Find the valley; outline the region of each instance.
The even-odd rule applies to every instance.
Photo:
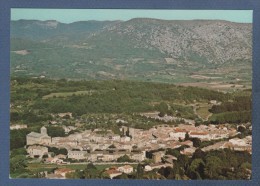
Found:
[[[10,112],[10,178],[77,179],[129,179],[220,180],[251,180],[252,166],[252,23],[238,23],[220,20],[167,20],[147,18],[134,18],[126,21],[81,21],[70,23],[62,23],[55,20],[40,21],[36,20],[21,20],[11,21],[10,56],[11,89]]]

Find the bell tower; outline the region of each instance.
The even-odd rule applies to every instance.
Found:
[[[47,128],[43,126],[42,128],[41,126],[41,134],[43,134],[47,135]]]

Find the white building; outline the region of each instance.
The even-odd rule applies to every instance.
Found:
[[[27,149],[27,152],[31,158],[32,157],[39,156],[39,158],[43,158],[41,157],[46,154],[47,156],[48,152],[48,148],[46,147],[34,145],[33,146],[29,146]]]
[[[230,142],[234,145],[244,146],[247,145],[245,139],[233,138],[234,139],[230,139],[229,142]]]
[[[12,125],[10,126],[10,130],[17,130],[27,128],[27,125],[22,124],[24,125],[15,124],[17,125]]]
[[[125,166],[118,167],[118,169],[117,170],[124,173],[129,174],[133,172],[133,167],[129,165],[123,165]]]
[[[202,139],[206,140],[209,140],[210,138],[209,134],[206,132],[197,132],[193,131],[189,133],[189,137],[194,138],[198,138],[204,140]]]
[[[68,151],[68,158],[80,160],[78,159],[86,159],[87,157],[87,153],[88,155],[87,151]]]
[[[154,164],[146,165],[144,170],[146,171],[150,171],[154,169],[159,169],[163,167],[165,168],[166,167],[173,167],[173,164],[165,163],[156,163]]]
[[[179,138],[184,139],[187,131],[184,129],[179,128],[175,128],[174,131],[175,132],[170,132],[169,134],[170,138],[178,140]]]
[[[121,137],[120,140],[122,142],[127,142],[131,141],[131,138],[127,136],[123,136],[125,137]]]
[[[27,145],[40,144],[45,144],[47,145],[51,144],[51,138],[47,133],[47,129],[44,127],[41,128],[41,133],[32,132],[28,134],[27,133],[26,139]]]
[[[189,156],[193,155],[194,151],[195,153],[196,148],[194,147],[188,147],[190,148],[186,148],[183,150],[179,152],[182,154],[184,154]]]
[[[71,131],[76,129],[76,127],[72,126],[63,126],[63,128],[66,134],[67,134]]]
[[[142,152],[131,152],[130,157],[132,159],[140,162],[141,161],[145,160],[146,156],[145,158],[145,151],[140,151]]]

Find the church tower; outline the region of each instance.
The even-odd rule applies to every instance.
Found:
[[[41,134],[43,134],[47,135],[47,128],[43,126],[42,128],[41,126]]]

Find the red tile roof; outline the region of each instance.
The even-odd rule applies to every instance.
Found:
[[[207,135],[209,133],[205,132],[191,132],[190,135]]]
[[[184,129],[178,128],[173,129],[176,131],[174,132],[186,132],[186,130]]]

